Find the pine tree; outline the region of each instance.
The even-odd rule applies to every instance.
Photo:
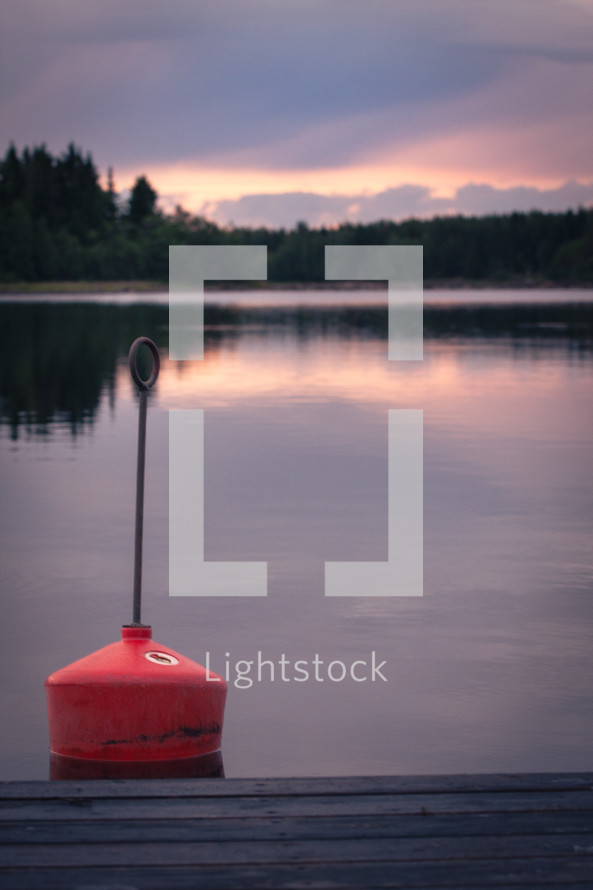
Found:
[[[155,214],[155,206],[158,195],[153,189],[144,175],[137,178],[131,193],[129,203],[129,218],[132,223],[139,224],[146,218]]]

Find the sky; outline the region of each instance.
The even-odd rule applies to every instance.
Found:
[[[123,194],[142,173],[157,190],[163,210],[180,206],[223,224],[290,226],[301,220],[313,226],[453,213],[478,214],[536,209],[555,211],[593,205],[593,0],[152,0],[0,0],[0,150],[43,144],[54,154],[61,154],[71,141],[92,155],[105,183],[108,167],[113,168],[116,187]]]

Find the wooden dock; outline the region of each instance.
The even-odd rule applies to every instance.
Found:
[[[242,780],[238,779],[9,782],[0,784],[0,886],[1,890],[47,888],[58,890],[179,890],[247,888],[457,888],[587,888],[593,887],[593,773],[569,774]]]

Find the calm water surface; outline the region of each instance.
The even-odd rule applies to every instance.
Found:
[[[593,304],[590,293],[426,293],[424,361],[387,362],[387,315],[380,292],[341,294],[220,294],[206,314],[206,353],[204,362],[167,362],[167,296],[132,302],[125,296],[81,303],[71,300],[0,302],[3,347],[0,359],[0,579],[3,609],[0,778],[39,779],[49,775],[43,681],[50,672],[118,638],[121,624],[130,621],[137,402],[127,369],[126,352],[135,336],[149,335],[159,344],[164,366],[149,403],[143,617],[159,641],[224,674],[228,661],[231,679],[222,744],[226,776],[267,776],[593,769],[593,454]],[[168,598],[168,411],[172,408],[205,408],[206,559],[268,561],[268,598]],[[323,599],[325,560],[385,560],[387,553],[387,413],[390,408],[424,409],[424,597]],[[259,650],[267,661],[371,661],[373,651],[387,680],[305,681],[266,676],[246,689],[233,685],[235,662],[257,660]]]

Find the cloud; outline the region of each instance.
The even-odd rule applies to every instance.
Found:
[[[314,227],[331,226],[344,222],[363,223],[385,219],[400,220],[412,217],[423,218],[447,214],[479,215],[537,210],[548,212],[561,212],[581,206],[593,206],[593,182],[581,183],[572,181],[550,190],[522,187],[498,189],[486,184],[468,184],[459,188],[450,198],[437,197],[426,186],[408,185],[388,189],[374,195],[360,194],[328,196],[316,193],[298,192],[275,194],[244,195],[240,199],[205,203],[200,210],[204,215],[220,224],[232,223],[236,225],[292,228],[301,220]]]
[[[507,213],[518,211],[540,210],[546,212],[563,212],[568,209],[576,209],[582,206],[593,206],[593,182],[583,183],[570,181],[555,189],[541,190],[536,188],[518,187],[506,189],[497,189],[485,184],[469,184],[458,189],[455,198],[455,205],[459,212],[469,215],[478,215],[486,212],[499,213]]]
[[[590,101],[593,78],[593,9],[584,3],[553,0],[402,0],[249,0],[219,0],[215,3],[175,0],[23,0],[3,6],[0,16],[0,113],[6,134],[20,146],[44,142],[56,153],[71,140],[90,150],[100,167],[145,169],[157,165],[186,163],[219,170],[307,171],[383,164],[397,171],[382,186],[410,181],[409,170],[414,164],[428,185],[446,168],[494,184],[590,178],[593,135]]]
[[[214,9],[193,3],[74,3],[40,4],[26,0],[23,12],[5,15],[5,26],[14,20],[20,50],[12,55],[12,82],[17,102],[9,102],[4,117],[15,137],[28,142],[41,123],[50,142],[71,138],[70,127],[100,146],[109,139],[125,163],[133,157],[148,162],[182,156],[208,161],[220,153],[232,159],[238,153],[265,151],[258,163],[282,166],[296,163],[295,153],[304,150],[300,138],[311,134],[301,166],[348,160],[378,134],[356,127],[359,116],[444,101],[488,81],[502,61],[468,47],[456,47],[454,64],[444,30],[454,34],[454,23],[438,12],[427,22],[410,12],[409,4],[403,2],[397,11],[388,4],[344,2],[252,2],[248,4],[223,0]],[[355,124],[347,142],[341,139],[313,138],[352,120]],[[33,113],[17,121],[18,108],[28,107]],[[22,25],[28,8],[27,30]],[[279,142],[285,153],[274,151]],[[439,27],[438,40],[432,30]]]

